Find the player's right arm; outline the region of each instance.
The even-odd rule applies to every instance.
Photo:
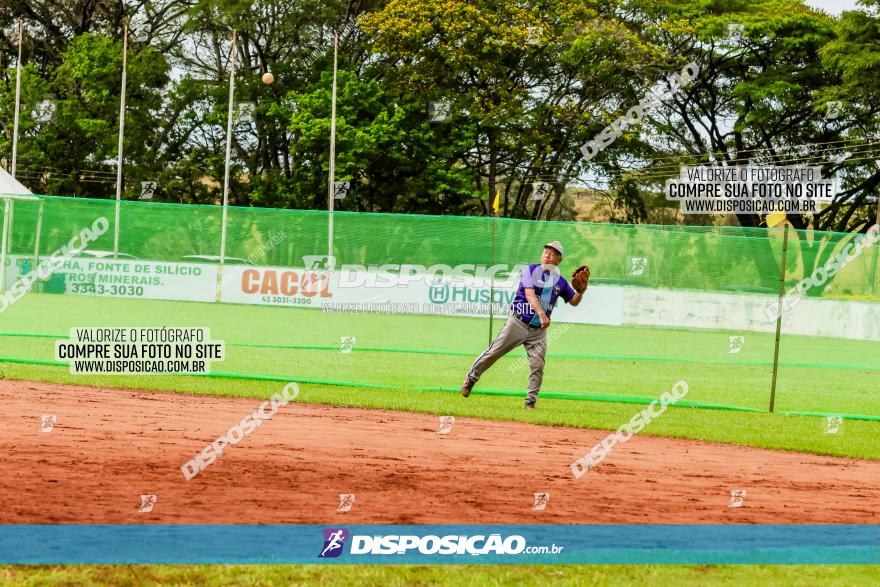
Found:
[[[526,298],[535,314],[538,315],[541,322],[541,327],[544,328],[548,327],[550,323],[550,319],[546,315],[542,307],[541,306],[536,294],[534,288],[524,288],[524,291]]]

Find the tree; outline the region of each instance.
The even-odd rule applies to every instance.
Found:
[[[53,162],[52,167],[43,176],[26,178],[31,187],[45,193],[106,197],[115,192],[114,168],[117,150],[117,132],[122,64],[122,42],[88,32],[71,41],[60,55],[61,64],[49,71],[47,80],[31,64],[23,70],[22,113],[20,133],[19,156],[24,163]],[[161,104],[160,91],[167,83],[169,67],[163,56],[151,48],[130,54],[128,70],[130,92],[127,103],[125,153],[134,177],[152,177],[162,165],[152,147],[162,135],[157,130]],[[5,121],[12,118],[14,89],[6,92],[4,104],[9,105],[0,114]],[[50,103],[55,115],[38,121],[35,110]]]
[[[826,178],[842,172],[845,187],[830,206],[812,217],[792,216],[790,220],[796,228],[848,231],[859,227],[852,219],[880,178],[875,168],[859,158],[848,161],[840,157],[848,145],[863,145],[866,125],[871,125],[880,108],[876,101],[857,107],[854,101],[835,118],[826,117],[827,104],[841,96],[838,72],[819,56],[835,43],[837,23],[832,18],[814,11],[793,0],[764,0],[757,2],[724,3],[724,10],[706,12],[705,2],[654,3],[638,17],[652,24],[651,33],[663,46],[681,46],[687,58],[700,65],[699,79],[647,119],[643,129],[643,151],[634,155],[649,164],[643,172],[635,175],[646,185],[661,186],[663,179],[676,175],[679,164],[777,165],[796,164],[822,167]],[[738,215],[741,226],[758,226],[762,219],[758,215]],[[744,26],[742,41],[730,41],[728,27],[737,24]],[[632,154],[628,146],[621,156]]]
[[[876,102],[843,109],[839,118],[826,117],[827,103],[840,95],[838,70],[828,68],[819,55],[836,39],[838,23],[826,15],[812,10],[793,0],[764,0],[753,2],[711,3],[709,12],[703,1],[647,3],[633,18],[644,20],[654,41],[667,47],[681,46],[683,55],[700,66],[700,77],[645,119],[636,151],[624,143],[608,151],[609,161],[634,160],[641,169],[630,175],[650,193],[662,188],[663,180],[676,175],[680,164],[737,165],[805,165],[821,167],[826,178],[841,172],[844,187],[829,207],[811,216],[789,216],[794,228],[814,228],[845,232],[865,227],[863,209],[880,178],[879,171],[859,156],[847,161],[840,153],[865,143],[863,129],[870,126],[880,107]],[[804,236],[797,240],[806,273],[825,262],[834,248]],[[755,227],[764,221],[757,215],[739,214],[736,218],[743,227]],[[742,38],[736,41],[729,36],[730,25],[742,25]],[[763,271],[766,286],[772,287],[777,270]],[[773,251],[768,248],[764,261],[769,268],[776,264]]]
[[[822,48],[820,52],[824,65],[839,76],[839,84],[829,91],[829,95],[848,104],[847,112],[852,121],[849,135],[852,140],[861,142],[866,146],[861,149],[855,149],[846,168],[848,172],[846,180],[848,188],[844,194],[850,198],[847,206],[840,206],[829,215],[825,224],[837,228],[845,227],[848,231],[862,229],[873,222],[880,223],[880,194],[877,187],[880,182],[880,171],[875,167],[877,138],[880,134],[880,120],[877,116],[880,105],[880,41],[880,19],[875,14],[859,11],[847,11],[841,17],[837,26],[837,37]],[[880,2],[873,0],[862,3],[867,7],[880,8]]]
[[[381,9],[364,16],[360,25],[374,40],[373,50],[388,68],[394,88],[421,98],[425,112],[431,103],[449,103],[453,123],[474,127],[470,148],[459,159],[447,162],[470,172],[484,213],[488,213],[490,195],[501,191],[504,214],[525,217],[554,217],[559,209],[564,187],[581,166],[578,148],[586,139],[588,130],[582,123],[601,103],[619,95],[628,82],[621,72],[637,71],[659,49],[642,44],[637,35],[618,22],[614,14],[621,6],[615,3],[538,2],[528,7],[498,0],[432,2],[392,0]],[[546,179],[553,185],[552,196],[527,210],[532,181]]]

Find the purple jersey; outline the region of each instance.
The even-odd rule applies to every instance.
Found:
[[[544,312],[549,318],[560,296],[568,303],[576,293],[564,277],[554,268],[552,273],[547,270],[542,270],[540,264],[532,264],[525,268],[521,275],[520,283],[512,304],[512,312],[523,321],[535,326],[540,326],[540,319],[533,311],[525,295],[525,288],[533,288]]]

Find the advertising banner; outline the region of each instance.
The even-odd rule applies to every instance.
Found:
[[[76,257],[65,261],[41,286],[44,293],[167,300],[214,302],[218,266],[206,264],[148,261],[128,259],[102,259],[83,257]],[[16,278],[29,272],[33,263],[33,256],[11,256],[12,266],[7,275],[7,284]]]
[[[439,278],[374,270],[352,270],[328,271],[299,268],[233,266],[224,268],[221,302],[315,308],[327,313],[354,314],[416,314],[488,317],[491,311],[496,316],[505,316],[516,292],[518,279],[492,281],[482,277],[461,275]],[[572,308],[560,300],[553,312],[553,321],[615,325],[621,324],[623,316],[623,289],[611,286],[595,286],[589,288],[580,307]]]

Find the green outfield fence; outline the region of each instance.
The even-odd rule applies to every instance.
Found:
[[[770,229],[597,224],[484,218],[334,212],[331,245],[328,212],[229,207],[222,274],[237,276],[232,282],[221,280],[222,293],[205,276],[218,269],[223,229],[222,207],[124,201],[120,204],[117,232],[115,201],[41,196],[27,199],[3,198],[5,310],[0,314],[0,362],[54,365],[54,339],[66,337],[71,326],[210,326],[213,337],[227,342],[227,359],[214,367],[211,376],[298,381],[428,393],[457,391],[466,370],[503,323],[505,316],[466,317],[438,315],[348,314],[321,311],[318,306],[338,299],[380,301],[384,293],[368,288],[361,293],[325,291],[307,305],[257,297],[224,300],[227,292],[245,288],[242,265],[303,271],[303,257],[333,254],[337,265],[507,265],[538,262],[544,242],[560,240],[566,253],[560,270],[567,275],[579,264],[589,263],[593,277],[584,306],[602,324],[553,323],[541,398],[646,403],[682,378],[690,384],[685,406],[765,412],[773,411],[880,420],[880,243],[858,249],[852,234]],[[68,266],[9,303],[17,279],[103,216],[110,228]],[[479,383],[474,394],[522,396],[529,369],[520,350],[497,363]],[[843,267],[782,315],[778,325],[766,308],[779,300],[780,283],[786,292],[842,251],[850,254]],[[100,267],[113,263],[114,239],[118,231],[118,259],[137,279],[101,293],[88,287],[103,281]],[[434,301],[429,286],[411,300]],[[479,299],[476,284],[461,300]],[[179,274],[196,267],[203,279]],[[142,293],[137,284],[143,277],[152,280]],[[173,299],[149,299],[151,291]]]

